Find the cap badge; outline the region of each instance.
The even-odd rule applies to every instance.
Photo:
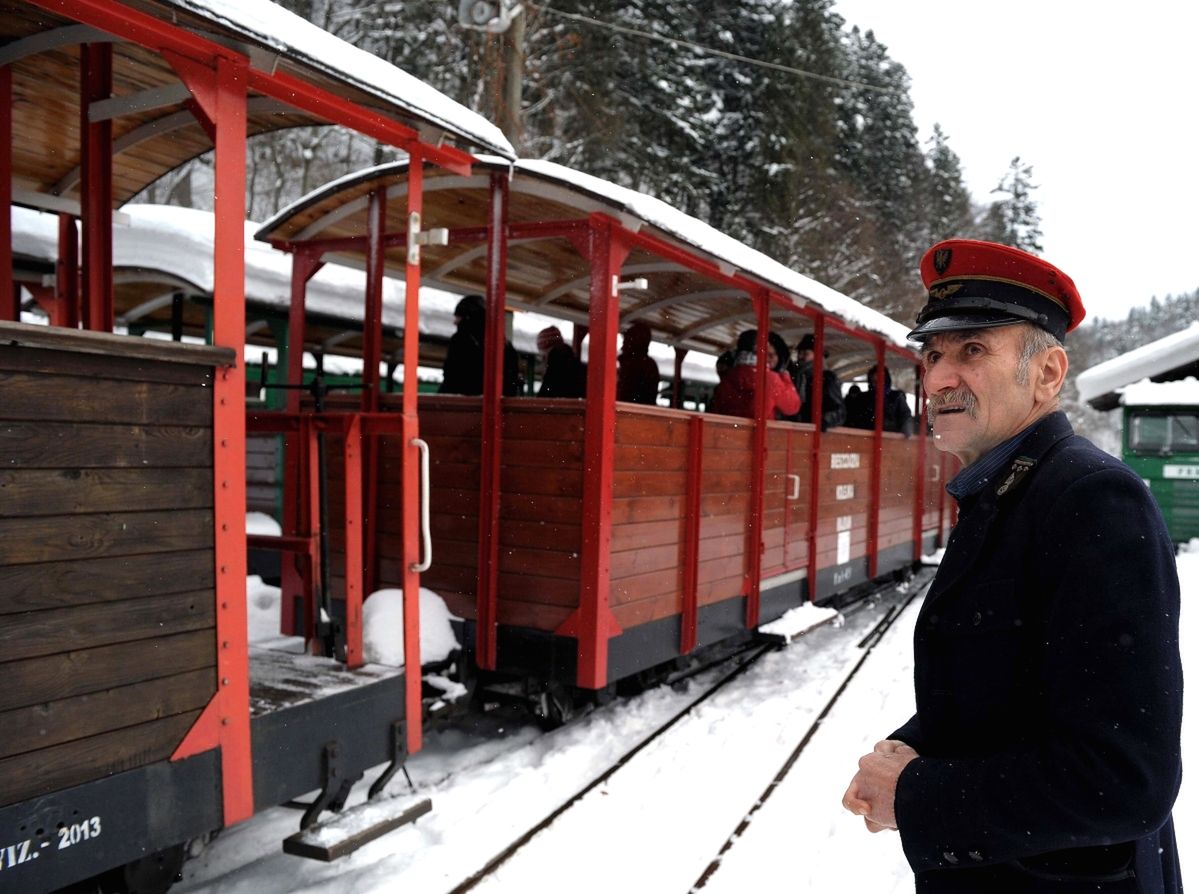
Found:
[[[965,286],[960,283],[948,285],[929,289],[930,298],[938,300],[949,298]]]
[[[996,489],[996,494],[1001,496],[1020,483],[1021,479],[1036,465],[1036,460],[1021,456],[1014,460],[1007,477]]]
[[[952,249],[946,248],[942,248],[934,252],[933,262],[934,268],[938,274],[944,274],[951,262],[952,254]]]

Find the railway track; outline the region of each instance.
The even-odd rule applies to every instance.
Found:
[[[689,717],[693,717],[699,708],[743,677],[768,653],[781,647],[768,644],[758,645],[727,660],[727,666],[707,688],[581,787],[565,798],[539,821],[529,827],[476,871],[451,890],[449,894],[466,894],[496,874],[502,867],[520,854],[535,837],[549,829],[582,802],[588,794],[610,781],[629,766],[652,745],[660,742]],[[825,718],[837,703],[881,639],[900,615],[923,590],[923,586],[912,586],[907,594],[899,597],[855,644],[861,651],[848,674],[834,693],[825,702],[816,718],[783,763],[766,789],[753,803],[692,887],[693,892],[702,889],[720,866],[722,859],[748,827],[756,813],[778,787],[798,760]],[[848,612],[874,603],[864,600]]]

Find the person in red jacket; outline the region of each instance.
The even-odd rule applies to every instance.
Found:
[[[754,418],[754,401],[757,382],[756,355],[757,330],[746,330],[738,337],[736,357],[733,368],[720,382],[713,395],[712,412]],[[766,347],[767,371],[766,419],[770,419],[797,414],[801,405],[800,398],[787,372],[789,350],[781,337],[774,333],[769,333]]]

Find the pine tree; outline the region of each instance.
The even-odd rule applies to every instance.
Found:
[[[1032,191],[1038,188],[1032,181],[1032,165],[1023,165],[1018,155],[1012,160],[1008,172],[992,192],[1000,196],[989,208],[982,224],[984,238],[1034,253],[1040,253],[1043,249],[1041,243],[1040,217],[1037,203],[1032,197]]]
[[[925,214],[930,244],[949,238],[967,236],[973,232],[974,224],[970,196],[964,185],[959,156],[948,146],[948,139],[939,124],[935,124],[933,134],[929,139],[925,158],[927,169],[927,184],[925,194]]]

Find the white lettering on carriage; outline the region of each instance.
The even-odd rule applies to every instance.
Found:
[[[838,533],[837,538],[837,557],[836,561],[838,565],[844,564],[849,561],[850,557],[851,537],[851,532],[847,530]]]
[[[847,516],[841,516],[836,518],[836,530],[839,532],[851,530],[853,517],[849,515]]]
[[[854,498],[855,489],[853,483],[849,484],[836,485],[836,500],[848,500]]]
[[[1199,479],[1199,465],[1178,465],[1168,464],[1163,466],[1163,477],[1168,479],[1193,478]]]
[[[830,455],[831,469],[855,469],[860,468],[860,453],[834,453]]]

